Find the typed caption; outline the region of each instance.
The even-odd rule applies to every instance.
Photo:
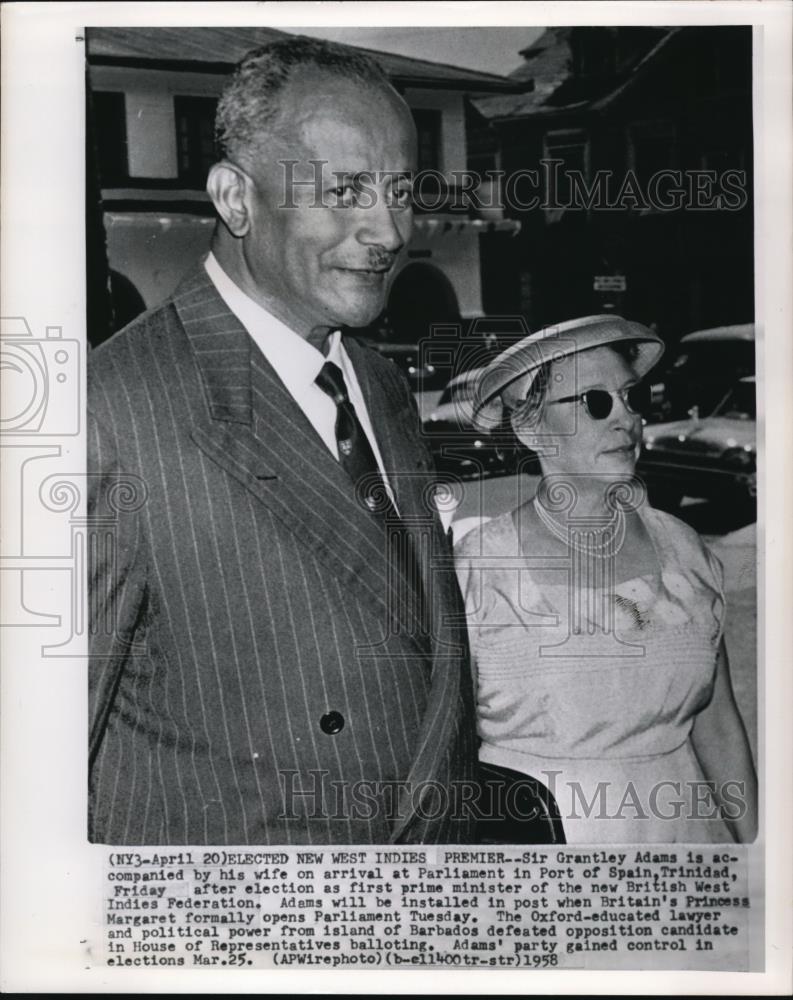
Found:
[[[750,971],[749,932],[753,907],[763,907],[749,896],[746,847],[667,847],[452,849],[233,849],[193,848],[163,850],[126,848],[107,853],[105,871],[102,938],[93,954],[104,967],[259,968],[277,967],[378,968],[672,969]]]

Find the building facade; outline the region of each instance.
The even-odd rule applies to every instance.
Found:
[[[751,321],[754,313],[753,222],[752,28],[739,26],[660,28],[586,27],[550,28],[522,53],[523,63],[511,76],[530,86],[524,93],[492,96],[475,102],[476,110],[497,136],[504,176],[513,179],[505,198],[507,214],[523,224],[515,243],[518,252],[500,262],[504,305],[523,313],[533,328],[582,315],[611,310],[654,326],[672,343],[688,331],[703,327]]]
[[[274,28],[96,28],[87,30],[88,81],[89,329],[92,342],[97,343],[143,308],[159,304],[207,249],[214,225],[214,209],[204,189],[208,167],[214,162],[214,116],[218,96],[232,67],[248,50],[286,35]],[[510,244],[520,225],[517,220],[476,217],[470,206],[455,196],[458,174],[469,167],[469,130],[483,120],[472,112],[472,101],[488,95],[518,92],[528,86],[522,81],[380,52],[372,52],[412,110],[419,138],[419,169],[426,179],[417,212],[415,236],[394,277],[387,312],[371,335],[386,341],[414,343],[427,334],[431,325],[475,318],[483,314],[482,261],[503,243]],[[103,264],[109,264],[113,315],[101,308]],[[477,154],[489,155],[496,135],[479,127]]]

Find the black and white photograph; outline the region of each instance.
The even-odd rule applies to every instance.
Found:
[[[91,597],[91,837],[99,842],[133,844],[752,842],[756,823],[756,606],[754,592],[756,479],[751,27],[549,27],[513,52],[508,28],[489,29],[501,57],[516,64],[506,75],[359,48],[353,28],[346,44],[268,28],[87,28],[87,149],[96,173],[89,213],[88,471],[95,476],[88,512],[105,524],[114,495],[140,494],[89,566]],[[440,486],[437,514],[427,503],[435,475]],[[453,558],[466,607],[460,615]]]
[[[786,924],[770,918],[791,866],[779,859],[789,741],[783,567],[789,544],[789,336],[790,130],[775,102],[790,79],[790,9],[781,4],[700,5],[692,17],[663,5],[598,4],[498,5],[490,19],[473,3],[422,24],[415,4],[271,5],[146,5],[79,5],[51,38],[71,87],[47,145],[69,149],[35,216],[59,247],[45,309],[27,287],[34,230],[15,243],[23,201],[3,198],[5,289],[2,323],[4,526],[2,641],[15,670],[5,676],[5,706],[43,697],[59,780],[36,746],[29,780],[13,772],[4,797],[23,809],[38,776],[63,824],[63,863],[81,882],[53,897],[50,931],[74,907],[65,982],[107,992],[172,988],[267,991],[266,970],[283,972],[298,991],[329,969],[376,983],[385,966],[408,993],[416,967],[441,991],[466,991],[464,971],[491,969],[491,991],[554,990],[577,970],[591,972],[598,991],[665,992],[666,976],[703,975],[723,994],[741,982],[768,994],[790,974],[790,953],[771,954]],[[40,825],[24,847],[26,821],[5,831],[6,881],[13,899],[47,847]],[[42,143],[46,121],[23,114],[24,89],[4,87],[4,129]],[[29,967],[31,924],[2,941],[18,954],[9,983],[43,985]],[[12,768],[37,741],[28,707],[5,732]],[[17,4],[19,39],[53,4]],[[3,168],[12,194],[33,184]],[[13,58],[8,80],[31,79]]]

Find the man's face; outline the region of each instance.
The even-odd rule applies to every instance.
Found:
[[[294,75],[282,92],[272,156],[251,167],[250,230],[243,243],[246,264],[261,302],[303,336],[318,341],[331,329],[341,326],[362,327],[374,320],[384,307],[389,274],[411,234],[412,222],[409,175],[415,164],[415,133],[409,112],[395,95],[313,70]]]

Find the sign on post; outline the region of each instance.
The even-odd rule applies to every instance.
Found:
[[[597,292],[625,292],[627,287],[626,279],[625,275],[596,275],[593,280],[593,290]]]

